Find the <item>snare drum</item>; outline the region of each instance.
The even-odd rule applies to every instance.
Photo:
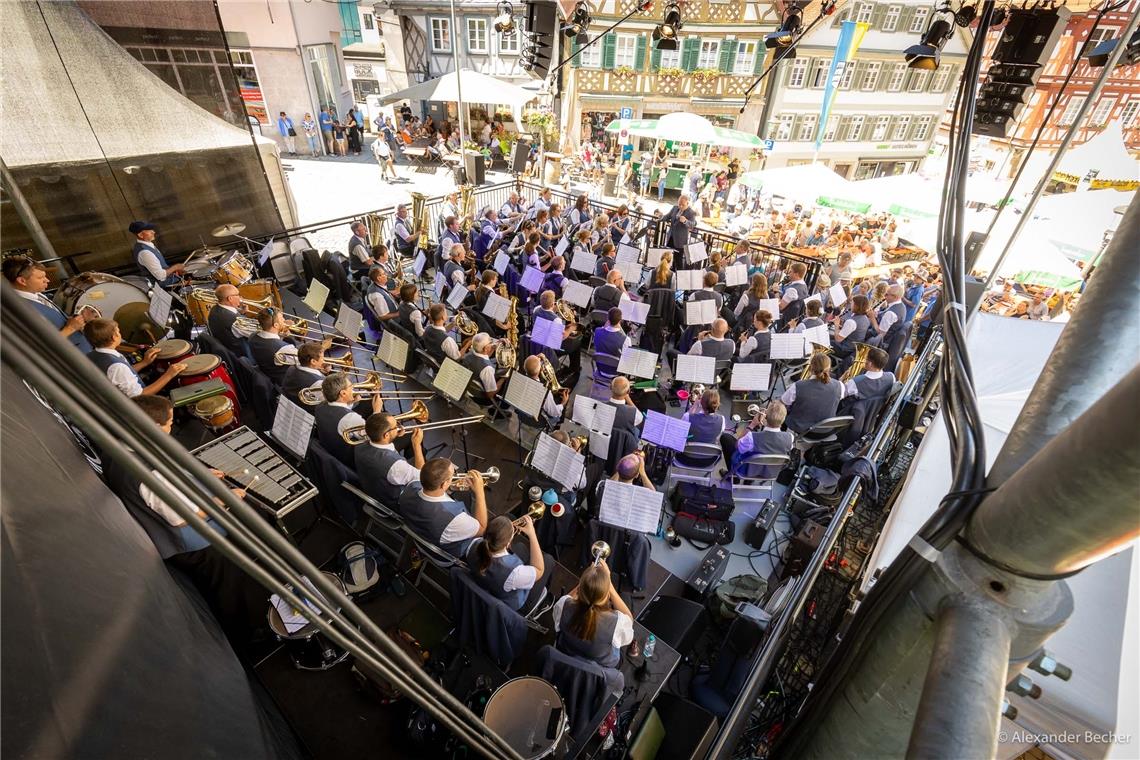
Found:
[[[231,400],[235,416],[240,414],[240,405],[237,398],[236,387],[220,358],[212,354],[197,354],[189,357],[186,361],[186,367],[175,380],[176,385],[185,386],[215,378],[222,380],[230,388],[222,396]]]
[[[215,431],[224,429],[235,421],[234,405],[229,397],[222,395],[201,400],[193,405],[192,414],[200,420],[208,427]]]
[[[244,284],[253,278],[255,271],[253,263],[241,253],[235,250],[219,260],[216,269],[213,274],[214,279],[220,284],[228,283],[237,286]]]
[[[552,684],[539,678],[527,676],[513,679],[505,683],[492,695],[485,708],[484,723],[503,738],[508,745],[527,760],[536,760],[553,755],[566,736],[568,723],[562,699]]]
[[[178,339],[171,339],[161,341],[154,345],[160,350],[152,366],[158,374],[162,374],[173,364],[180,362],[194,354],[193,347],[189,341]]]
[[[277,609],[271,603],[267,617],[268,626],[277,638],[283,641],[295,666],[299,669],[308,670],[326,670],[345,660],[349,653],[326,638],[314,624],[310,623],[292,633],[288,631]],[[326,571],[322,573],[343,592],[345,588],[342,580],[334,574]]]

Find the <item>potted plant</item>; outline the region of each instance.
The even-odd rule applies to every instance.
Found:
[[[715,94],[717,86],[717,82],[723,73],[718,69],[704,68],[706,69],[696,69],[690,73],[694,84],[694,94],[703,95]]]
[[[657,86],[661,92],[669,94],[674,94],[680,91],[682,86],[682,78],[685,72],[681,69],[676,67],[664,67],[657,70],[658,78]]]

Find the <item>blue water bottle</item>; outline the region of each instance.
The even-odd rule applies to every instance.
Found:
[[[643,648],[643,656],[647,659],[652,658],[655,649],[656,639],[652,632],[648,637]]]

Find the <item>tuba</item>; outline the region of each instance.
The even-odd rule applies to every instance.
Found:
[[[418,248],[425,251],[429,250],[431,246],[428,239],[430,230],[429,219],[426,207],[427,196],[421,193],[413,191],[410,194],[412,198],[412,209],[411,214],[412,218],[415,222],[416,230],[419,234],[417,241]]]
[[[366,227],[369,246],[374,247],[384,242],[383,227],[383,218],[379,215],[374,213],[370,213],[365,215],[362,220]]]
[[[465,237],[469,232],[473,224],[474,210],[474,186],[467,184],[463,184],[459,190],[459,204],[458,213],[461,219],[460,231]]]
[[[845,383],[850,380],[863,371],[866,359],[872,347],[868,344],[862,343],[857,343],[854,357],[851,364],[841,377],[841,381]]]
[[[812,356],[821,353],[830,354],[832,353],[832,349],[826,346],[814,343],[812,343]],[[810,361],[811,357],[809,357],[805,365],[802,373],[799,379],[804,380],[809,379],[810,375]]]

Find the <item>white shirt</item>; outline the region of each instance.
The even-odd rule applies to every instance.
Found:
[[[846,382],[845,387],[845,395],[858,398],[860,394],[854,378]],[[860,375],[872,380],[881,378],[885,373],[881,370],[867,371]]]
[[[392,485],[399,486],[405,486],[411,483],[419,480],[420,470],[408,462],[402,456],[393,463],[386,476],[387,481]],[[395,452],[395,448],[393,444],[378,444],[370,441],[369,445],[382,450]]]
[[[372,146],[372,151],[375,158],[380,159],[388,159],[391,155],[391,150],[385,139],[380,138],[375,141]]]
[[[634,638],[633,620],[628,615],[617,610],[610,610],[619,617],[613,631],[612,646],[619,649],[626,646],[632,642]],[[562,613],[567,601],[573,601],[569,595],[563,595],[554,605],[552,610],[555,632],[559,632]]]
[[[555,401],[553,392],[548,391],[544,399],[542,410],[545,415],[553,420],[562,418],[563,413],[563,405]],[[535,381],[541,381],[537,379]]]
[[[743,359],[750,355],[753,351],[757,349],[757,341],[755,337],[755,334],[769,334],[770,330],[765,330],[749,336],[741,346],[739,354],[739,357]]]
[[[622,346],[622,352],[631,346],[631,340],[628,334],[625,334],[623,328],[620,326],[613,326],[607,323],[601,328],[609,332],[621,332],[626,337]]]
[[[489,364],[480,371],[478,377],[481,384],[484,390],[489,393],[493,393],[497,391],[498,386],[495,374],[495,370],[494,366]]]
[[[62,310],[57,307],[52,301],[41,293],[36,293],[15,289],[15,292],[21,297],[27,300],[41,304],[46,306],[63,315]]]
[[[794,403],[796,396],[796,383],[792,383],[781,397],[781,402],[790,407]],[[847,394],[846,389],[842,383],[840,383],[840,387],[841,391],[840,395],[840,399],[844,398]],[[840,382],[833,379],[828,382]]]
[[[165,520],[170,526],[178,528],[184,526],[188,523],[172,508],[156,494],[149,489],[146,484],[139,482],[139,494],[146,505]],[[156,471],[152,471],[152,475],[168,487],[183,503],[195,512],[200,510],[177,488],[173,486],[168,479]]]
[[[644,419],[643,413],[635,409],[635,425],[640,426]],[[618,405],[623,405],[627,403],[625,400],[620,400],[612,397],[608,400],[613,404]]]
[[[296,356],[298,352],[297,346],[287,343],[275,352],[275,357]],[[255,334],[259,337],[271,340],[281,338],[276,333],[260,330]]]
[[[687,353],[694,356],[703,356],[702,340],[698,339],[693,344]],[[707,339],[710,340],[714,340],[720,342],[727,340],[732,343],[731,339],[725,337],[719,338],[710,335]]]
[[[884,311],[877,315],[876,319],[880,331],[885,333],[897,320],[896,314],[888,308],[896,303],[901,303],[901,301],[897,301],[892,303],[887,303]]]
[[[466,272],[462,268],[462,264],[457,263],[461,268],[453,272],[450,279],[452,286],[462,288],[466,286]]]
[[[411,238],[411,234],[408,229],[409,221],[407,217],[402,218],[397,217],[394,222],[394,227],[395,233],[402,241],[406,242]]]
[[[337,429],[337,433],[342,435],[346,429],[353,427],[358,427],[364,425],[365,421],[363,417],[352,409],[350,404],[338,402],[331,402],[330,406],[338,407],[350,410],[348,414],[344,415],[338,422]]]
[[[370,253],[364,245],[359,243],[349,252],[350,256],[354,256],[362,263],[366,262],[371,258]],[[378,143],[383,141],[377,140]]]
[[[239,319],[234,321],[231,327],[231,334],[236,338],[247,338],[252,335],[254,331],[249,321],[240,319],[241,314],[237,308],[222,304],[218,304],[221,308],[238,315]]]
[[[117,388],[127,396],[132,398],[142,394],[143,388],[141,382],[128,361],[128,364],[116,363],[111,365],[107,371],[107,377]],[[96,348],[95,351],[113,356],[124,358],[120,352],[109,348]]]
[[[520,590],[525,590],[529,591],[534,585],[537,580],[537,569],[530,565],[522,564],[511,571],[503,585],[503,592],[509,592]],[[506,556],[509,552],[506,548],[501,551],[492,553],[492,558],[498,558]]]
[[[456,361],[459,361],[461,357],[456,341],[449,333],[444,339],[441,345],[442,350],[446,356]]]
[[[168,277],[167,271],[161,267],[156,253],[157,249],[152,243],[148,243],[144,241],[138,241],[143,243],[144,250],[140,252],[138,259],[138,263],[146,269],[155,280],[162,281]]]
[[[796,284],[806,284],[802,279],[794,281],[788,285],[781,299],[781,306],[786,305],[798,299],[799,297],[798,290],[792,286]]]
[[[390,311],[388,301],[382,294],[374,292],[367,295],[366,299],[369,306],[377,317],[386,316]]]
[[[480,527],[478,521],[466,511],[462,511],[452,519],[442,533],[440,540],[441,544],[460,542],[475,537],[479,532]],[[430,496],[421,492],[420,497],[425,501],[442,503],[456,501],[445,493],[439,496]]]

